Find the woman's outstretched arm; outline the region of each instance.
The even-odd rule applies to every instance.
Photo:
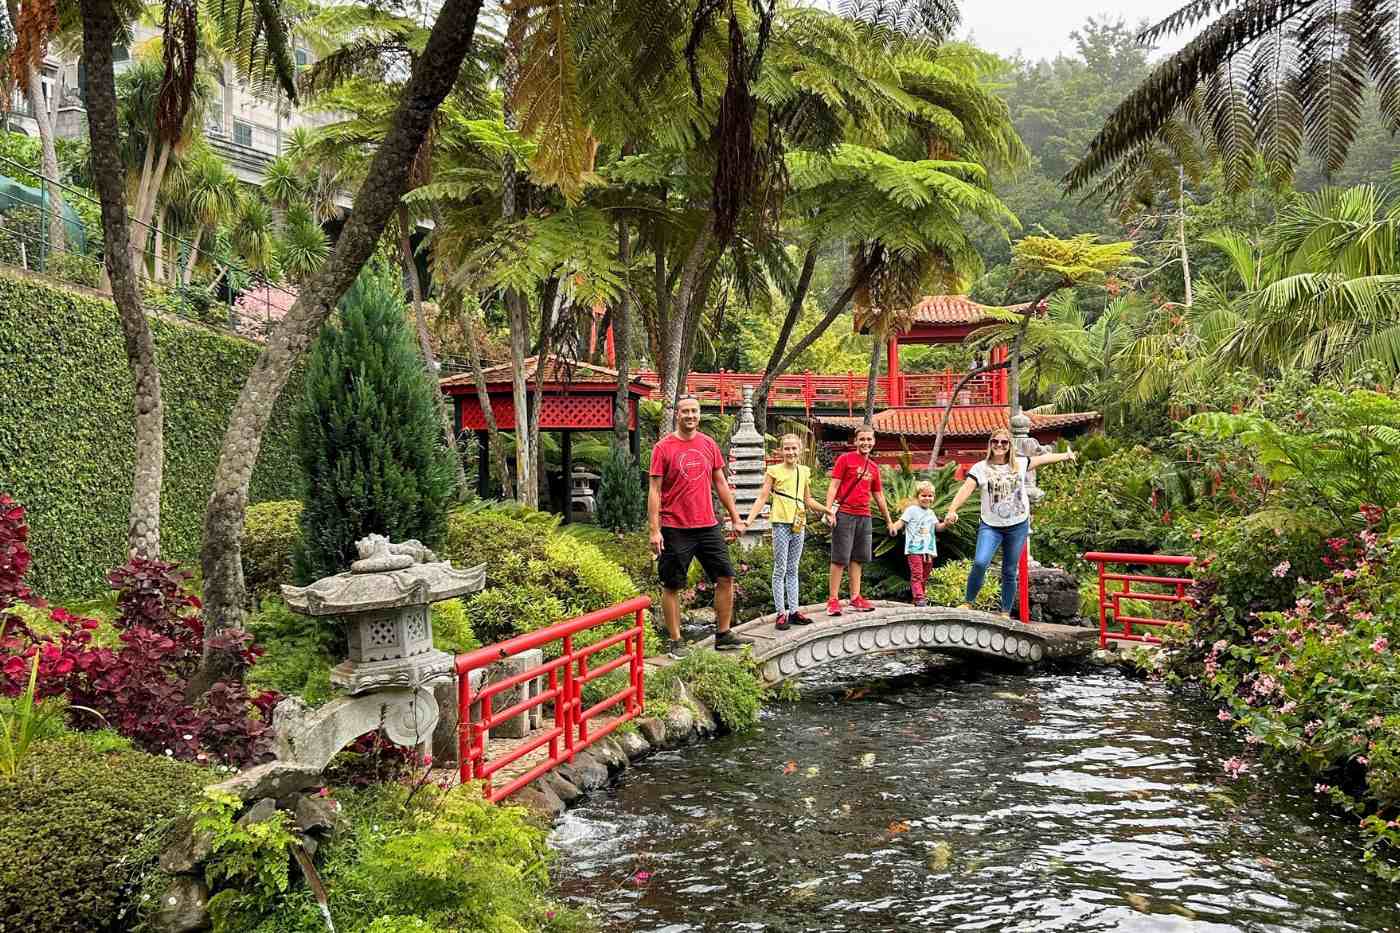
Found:
[[[1042,466],[1067,461],[1073,461],[1077,460],[1077,455],[1075,451],[1071,450],[1065,452],[1048,454],[1041,455],[1029,458],[1029,469],[1037,469]]]

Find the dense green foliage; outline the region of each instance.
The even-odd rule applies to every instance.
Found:
[[[134,452],[133,389],[116,312],[110,302],[28,278],[0,273],[0,358],[7,360],[0,377],[0,486],[28,509],[34,565],[29,578],[34,588],[49,598],[84,597],[103,590],[105,571],[124,560]],[[229,413],[258,352],[258,346],[195,326],[151,318],[161,373],[167,442],[162,502],[162,552],[168,559],[187,560],[198,555],[203,514]],[[253,502],[291,497],[297,489],[289,399],[299,393],[299,370],[273,411],[249,494]]]
[[[646,522],[646,489],[645,480],[639,467],[626,450],[613,447],[602,467],[596,501],[595,521],[597,525],[618,533],[634,532],[643,528]]]
[[[293,560],[301,534],[299,519],[303,504],[298,500],[278,500],[251,505],[246,511],[241,549],[245,586],[254,600],[265,595],[277,595],[279,585],[293,583]]]
[[[741,733],[751,731],[758,726],[760,708],[766,692],[761,679],[745,657],[711,651],[691,651],[682,660],[652,678],[660,682],[654,687],[648,684],[648,702],[657,699],[673,703],[678,697],[677,681],[683,683],[688,693],[708,708],[726,729]]]
[[[1228,707],[1220,717],[1232,719],[1252,747],[1299,760],[1318,778],[1315,790],[1361,818],[1368,864],[1381,876],[1400,881],[1400,870],[1378,856],[1384,847],[1400,847],[1400,654],[1400,535],[1393,533],[1386,540],[1369,530],[1354,538],[1333,538],[1328,544],[1330,574],[1317,583],[1302,584],[1296,569],[1287,566],[1274,575],[1299,588],[1293,605],[1260,613],[1250,639],[1226,638],[1193,646],[1204,653],[1199,674]],[[1201,642],[1207,634],[1196,628],[1192,635]]]
[[[341,795],[345,827],[318,851],[321,875],[329,891],[334,928],[349,933],[465,933],[479,931],[555,931],[565,933],[589,929],[580,916],[552,901],[548,887],[546,829],[533,822],[521,808],[487,804],[466,787],[443,791],[431,782],[413,792],[401,785],[391,783]],[[299,885],[269,908],[239,891],[218,905],[219,929],[234,933],[316,933],[326,927],[315,901],[305,887]]]
[[[0,891],[5,891],[5,924],[17,929],[80,933],[117,926],[122,917],[135,918],[134,890],[144,872],[154,864],[164,831],[189,808],[213,773],[203,768],[136,751],[107,740],[71,735],[37,746],[19,777],[0,780]]]
[[[324,327],[312,348],[297,419],[304,502],[299,521],[302,531],[296,554],[296,574],[302,584],[346,570],[357,555],[354,542],[373,532],[398,543],[412,539],[435,548],[441,537],[445,510],[455,491],[449,451],[444,448],[436,386],[428,376],[408,328],[398,278],[380,269],[363,272],[343,299],[338,320]]]

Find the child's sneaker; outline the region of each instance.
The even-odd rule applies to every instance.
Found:
[[[666,655],[673,660],[679,660],[684,658],[688,651],[688,647],[685,641],[681,639],[668,639],[666,642]]]
[[[800,625],[807,625],[814,624],[814,620],[799,611],[794,611],[789,613],[788,620],[791,624]]]
[[[840,599],[830,599],[827,604],[827,612],[828,616],[842,616],[842,609]]]
[[[873,612],[877,608],[862,596],[853,597],[849,602],[849,608],[855,611],[864,612]]]
[[[778,613],[775,623],[775,629],[779,631],[786,631],[790,626],[790,614],[786,613]]]
[[[914,606],[918,608],[926,608],[928,605],[928,600],[925,598],[919,598],[914,601]]]

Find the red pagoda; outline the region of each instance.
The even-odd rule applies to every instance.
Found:
[[[918,467],[927,463],[949,395],[964,374],[959,372],[905,374],[900,371],[900,346],[958,344],[980,328],[997,322],[990,308],[958,295],[925,296],[914,309],[909,328],[891,337],[887,346],[888,374],[883,380],[888,404],[872,417],[876,435],[875,459],[893,465],[907,449]],[[1009,424],[1008,372],[1002,368],[975,376],[958,394],[949,420],[940,460],[944,463],[955,460],[965,468],[984,457],[990,433]],[[1027,413],[1031,421],[1030,434],[1042,443],[1050,445],[1062,437],[1081,433],[1102,418],[1095,411],[1057,414]],[[849,444],[856,428],[864,422],[864,416],[853,413],[846,415],[819,415],[814,418],[819,439],[830,443]],[[991,363],[1006,359],[1006,347],[993,349]],[[858,319],[855,325],[856,333],[869,333],[867,323]],[[1007,310],[1022,311],[1024,304]]]

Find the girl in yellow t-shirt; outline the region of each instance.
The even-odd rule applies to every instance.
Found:
[[[805,534],[805,508],[830,516],[831,511],[811,495],[811,468],[797,463],[801,452],[801,440],[796,434],[785,434],[781,439],[782,463],[771,466],[766,471],[763,485],[745,524],[751,524],[761,514],[771,495],[773,499],[770,517],[772,527],[774,560],[772,580],[772,589],[777,616],[774,627],[785,631],[791,624],[806,625],[813,621],[799,611],[798,570]]]

